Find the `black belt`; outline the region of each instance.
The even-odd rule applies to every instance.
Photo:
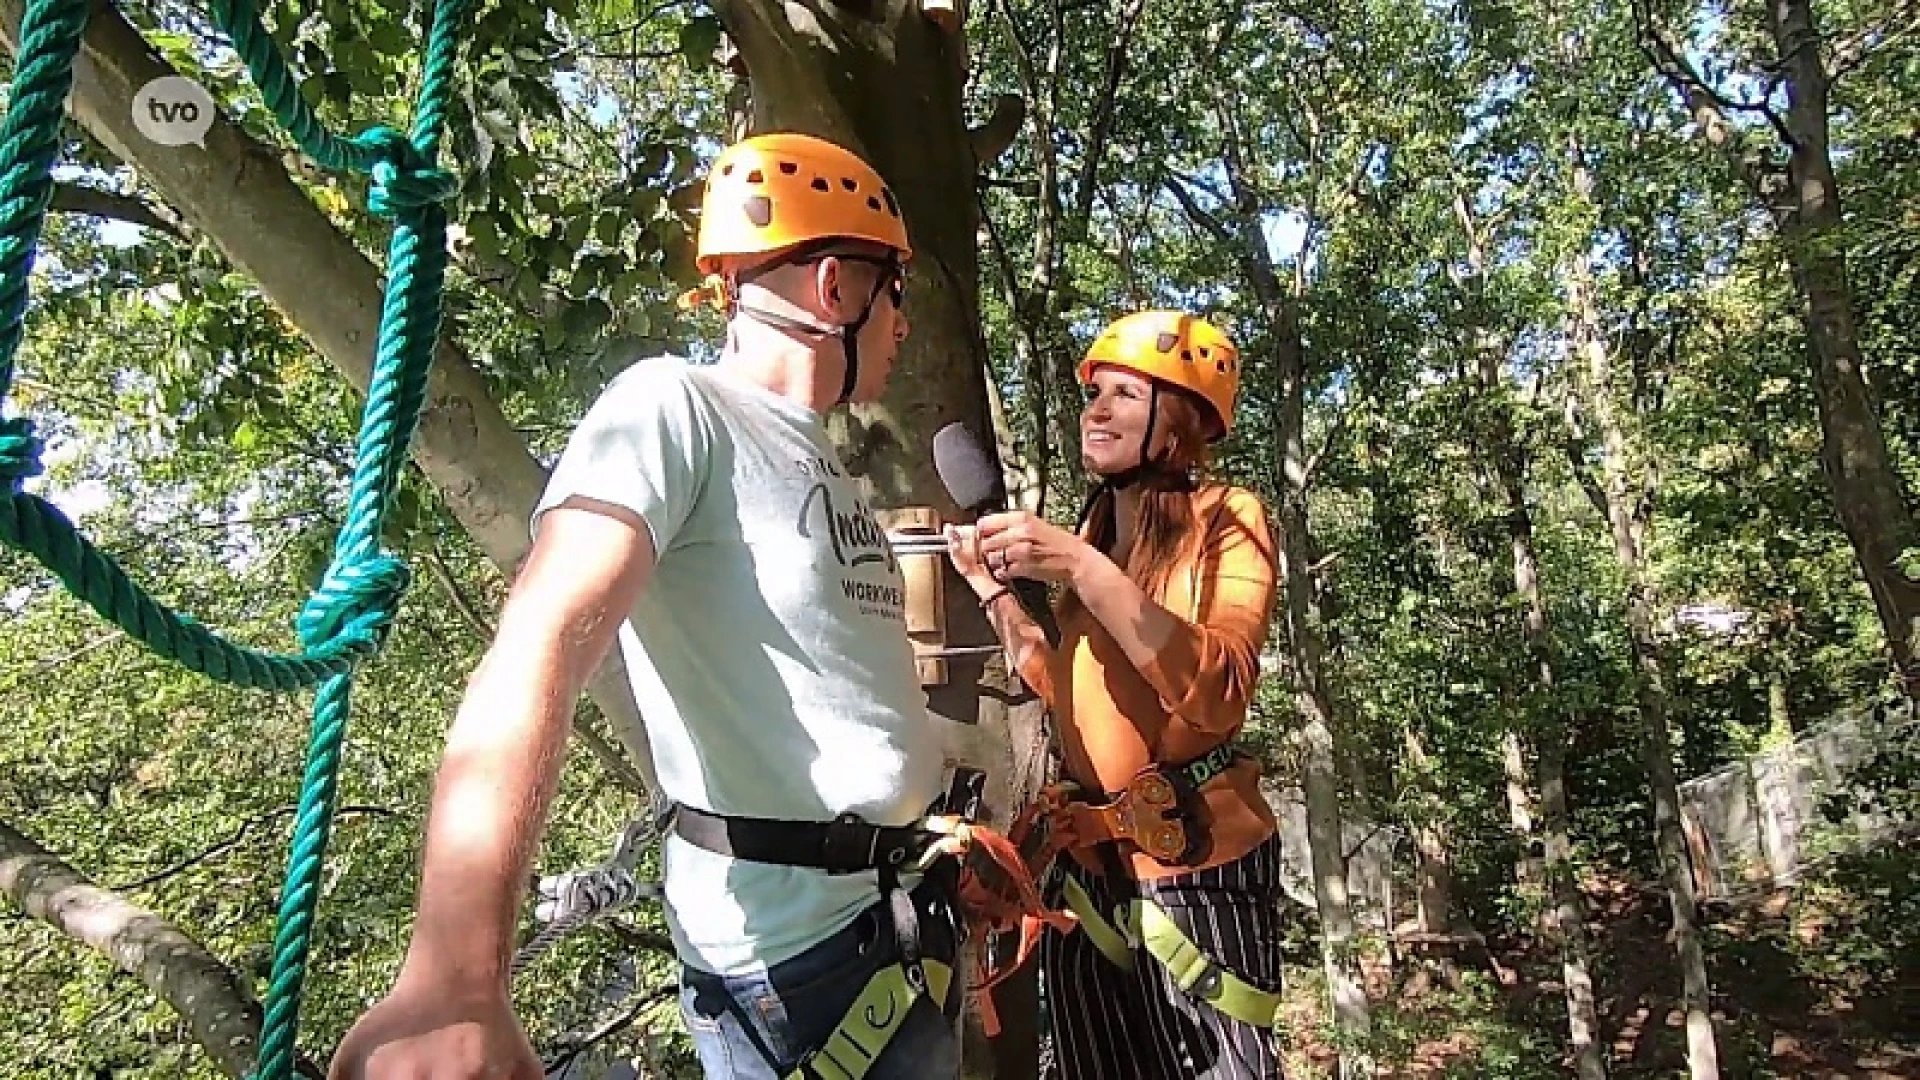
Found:
[[[869,823],[850,813],[828,822],[779,820],[721,815],[683,805],[676,807],[672,830],[687,842],[716,853],[748,861],[812,868],[839,875],[874,870],[896,877],[901,868],[916,863],[940,837],[919,825],[881,826]]]
[[[875,826],[848,812],[829,822],[734,817],[678,804],[673,811],[673,831],[685,841],[710,851],[746,861],[810,868],[837,875],[877,870],[879,891],[887,904],[903,967],[913,988],[924,991],[928,985],[921,961],[920,925],[913,898],[899,884],[901,869],[917,864],[941,837],[921,826]]]

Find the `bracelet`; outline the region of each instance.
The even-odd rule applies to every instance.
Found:
[[[983,611],[987,610],[1000,598],[1013,592],[1010,586],[1003,585],[996,590],[980,600],[979,605]]]

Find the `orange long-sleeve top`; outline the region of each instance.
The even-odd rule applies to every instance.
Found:
[[[1242,729],[1259,673],[1259,659],[1275,602],[1277,570],[1273,537],[1264,508],[1255,494],[1237,487],[1204,484],[1191,494],[1193,518],[1201,530],[1197,542],[1186,544],[1154,600],[1176,618],[1177,628],[1150,665],[1136,668],[1111,634],[1079,603],[1059,606],[1059,645],[1034,649],[1025,657],[1019,674],[1052,712],[1068,777],[1091,791],[1118,792],[1148,764],[1183,765],[1228,742]],[[1168,866],[1125,844],[1126,859],[1135,878],[1150,879],[1216,866],[1241,857],[1276,832],[1275,816],[1259,790],[1259,764],[1245,757],[1201,789],[1200,821],[1212,837],[1205,860],[1194,866]],[[1075,854],[1090,869],[1103,869],[1088,851]]]

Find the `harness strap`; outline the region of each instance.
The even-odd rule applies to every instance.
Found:
[[[873,825],[848,812],[829,822],[749,818],[716,814],[682,804],[675,809],[673,829],[682,839],[704,849],[741,860],[818,869],[837,875],[875,870],[894,873],[917,862],[939,838],[921,825],[887,826]]]
[[[834,875],[875,871],[901,957],[874,974],[823,1045],[810,1051],[783,1080],[860,1080],[902,1024],[913,1004],[930,994],[943,1007],[952,981],[952,966],[922,956],[919,915],[912,894],[900,884],[902,868],[921,868],[939,854],[933,850],[942,836],[922,824],[879,827],[848,812],[829,822],[750,818],[718,814],[683,805],[676,807],[672,829],[684,840],[704,849],[741,860],[818,869]],[[756,1046],[774,1069],[779,1066],[755,1037]],[[742,1024],[751,1035],[754,1026],[742,1016]]]
[[[1112,922],[1098,909],[1091,897],[1071,874],[1064,878],[1064,896],[1088,939],[1111,961],[1125,970],[1134,970],[1134,949],[1141,946],[1170,973],[1176,985],[1183,991],[1212,1005],[1218,1012],[1263,1030],[1275,1026],[1281,995],[1257,987],[1214,961],[1189,937],[1162,906],[1147,897],[1134,897],[1115,907]]]
[[[1177,787],[1183,788],[1183,794],[1197,791],[1219,776],[1224,774],[1234,765],[1248,756],[1245,751],[1230,743],[1224,743],[1208,753],[1181,766],[1169,767],[1164,770]]]
[[[944,1008],[954,982],[952,966],[930,958],[922,962],[927,982],[916,988],[901,964],[890,964],[875,973],[822,1046],[808,1053],[792,1070],[786,1073],[782,1080],[861,1080],[904,1024],[914,1004],[924,996]]]

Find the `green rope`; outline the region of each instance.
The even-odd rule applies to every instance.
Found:
[[[346,139],[326,131],[299,93],[252,0],[211,0],[215,19],[240,53],[269,106],[304,151],[325,168],[369,174],[371,209],[394,220],[373,376],[363,415],[346,516],[329,569],[295,621],[303,652],[290,656],[235,645],[155,600],[85,538],[55,506],[22,490],[23,481],[40,473],[40,446],[28,419],[0,415],[0,540],[31,555],[52,571],[71,592],[158,654],[232,686],[285,690],[319,684],[278,921],[255,1080],[290,1080],[300,1008],[349,712],[354,668],[379,648],[409,581],[405,565],[378,548],[382,523],[394,496],[423,403],[440,321],[447,255],[445,202],[457,188],[453,177],[435,166],[451,92],[461,24],[472,0],[435,0],[411,136],[380,126]],[[30,277],[52,186],[50,170],[58,151],[62,110],[91,0],[29,0],[23,19],[9,111],[0,126],[0,405],[10,389],[28,303]]]

